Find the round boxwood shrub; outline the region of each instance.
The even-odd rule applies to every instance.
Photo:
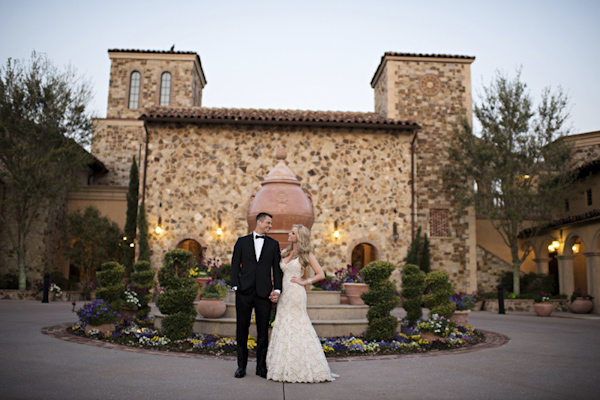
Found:
[[[422,317],[422,313],[423,293],[426,287],[425,280],[426,274],[421,270],[419,266],[411,264],[406,264],[403,269],[402,278],[402,289],[403,307],[406,312],[406,319],[409,321],[414,322]]]
[[[131,275],[131,281],[130,286],[132,290],[134,290],[140,302],[140,306],[137,312],[138,318],[146,318],[151,310],[150,306],[148,305],[152,297],[150,290],[154,284],[154,280],[155,272],[152,270],[148,261],[138,261],[133,266],[134,271]]]
[[[96,297],[104,300],[108,302],[114,310],[119,310],[121,306],[121,296],[125,290],[125,283],[123,279],[125,272],[125,267],[116,262],[106,262],[101,265],[101,270],[96,273],[98,283],[98,287],[96,290]]]
[[[163,262],[163,266],[158,274],[159,283],[162,288],[162,292],[159,296],[156,303],[159,309],[165,316],[162,322],[162,330],[167,337],[172,340],[181,340],[190,336],[197,313],[193,302],[198,292],[198,286],[194,278],[189,277],[189,269],[194,266],[195,262],[194,256],[191,252],[181,249],[176,249],[166,253]]]
[[[369,306],[369,310],[367,314],[368,324],[366,335],[367,340],[386,341],[392,340],[396,333],[398,322],[397,318],[389,314],[399,302],[394,285],[389,279],[392,271],[396,268],[394,264],[383,261],[375,261],[368,264],[361,272],[361,274],[365,282],[369,287],[369,291],[360,295],[364,302]]]
[[[429,317],[430,317],[434,314],[442,315],[447,318],[451,317],[456,306],[450,299],[454,291],[454,285],[450,282],[448,273],[444,271],[432,271],[426,275],[425,280],[427,293],[423,297],[426,307],[430,309]]]

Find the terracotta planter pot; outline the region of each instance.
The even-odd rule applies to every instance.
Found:
[[[120,312],[122,318],[126,320],[132,320],[134,319],[135,313],[137,310],[137,308],[121,307]]]
[[[111,323],[106,323],[108,324],[102,324],[97,326],[91,325],[86,325],[85,330],[84,329],[85,333],[86,336],[90,336],[90,331],[94,329],[98,330],[101,333],[105,335],[105,334],[110,333],[115,331],[115,325]]]
[[[344,294],[340,294],[340,304],[350,304],[349,301],[348,296]]]
[[[553,303],[549,302],[543,302],[541,303],[534,303],[534,310],[538,316],[545,317],[546,317],[550,316],[552,312],[554,307]]]
[[[588,313],[592,310],[593,306],[593,305],[592,301],[588,299],[584,299],[583,297],[578,297],[578,298],[570,303],[569,308],[573,313],[584,313],[582,314]]]
[[[472,310],[465,310],[461,311],[455,311],[453,315],[449,319],[454,322],[458,326],[464,326],[468,324],[468,320],[469,314]]]
[[[422,332],[421,334],[421,338],[428,340],[430,342],[437,340],[444,342],[445,342],[445,338],[441,336],[426,332]]]
[[[349,300],[349,305],[365,305],[364,301],[361,299],[360,295],[368,291],[369,289],[367,284],[363,283],[344,283],[344,288],[347,296]]]
[[[226,305],[223,299],[219,298],[201,298],[198,304],[197,309],[199,314],[205,318],[219,318],[225,313],[226,309]]]

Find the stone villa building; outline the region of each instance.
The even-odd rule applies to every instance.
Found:
[[[457,212],[452,199],[443,191],[442,178],[447,142],[462,118],[472,116],[471,65],[476,58],[467,56],[384,53],[371,81],[375,97],[373,113],[215,108],[202,107],[202,92],[207,83],[198,53],[177,51],[108,50],[111,63],[107,118],[97,120],[92,153],[109,172],[97,174],[91,184],[70,195],[66,205],[70,211],[92,204],[124,227],[129,168],[134,155],[140,164],[140,193],[145,203],[150,230],[151,264],[158,270],[165,252],[178,247],[228,262],[236,239],[248,232],[247,212],[249,201],[278,161],[274,155],[282,145],[288,153],[285,162],[312,201],[314,213],[312,238],[318,260],[330,274],[349,263],[361,267],[373,260],[386,260],[402,267],[414,233],[419,226],[430,238],[432,268],[446,270],[459,291],[494,290],[502,274],[511,268],[509,251],[487,221],[478,219],[472,211]],[[550,233],[539,243],[522,268],[523,272],[553,272],[549,255],[542,249],[557,236]],[[600,289],[598,266],[595,255],[584,260],[584,282],[594,294]],[[572,139],[586,162],[600,157],[584,152],[592,142],[600,148],[600,134],[575,135]],[[568,293],[575,283],[567,271],[569,255],[560,256],[561,292]],[[586,255],[600,251],[600,240],[595,232],[585,242]],[[598,210],[599,193],[593,196],[592,209]]]

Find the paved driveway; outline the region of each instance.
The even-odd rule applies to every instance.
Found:
[[[557,314],[553,317],[543,318],[524,313],[503,315],[486,312],[471,312],[470,323],[478,328],[500,333],[509,337],[511,341],[500,347],[479,351],[450,354],[409,355],[390,359],[359,360],[331,363],[331,370],[341,376],[335,382],[318,384],[285,384],[267,381],[251,373],[243,379],[232,378],[237,364],[229,359],[160,355],[90,346],[58,339],[41,333],[41,328],[77,320],[70,304],[57,302],[46,304],[36,302],[0,300],[0,399],[234,399],[492,399],[600,399],[600,315],[577,317],[572,314]],[[252,362],[249,366],[250,373],[254,367]]]

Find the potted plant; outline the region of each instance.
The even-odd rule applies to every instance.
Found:
[[[122,298],[121,315],[124,319],[129,320],[133,320],[135,313],[141,306],[140,300],[138,298],[135,292],[128,290],[126,290],[123,294]]]
[[[547,317],[551,315],[554,306],[551,300],[549,295],[541,291],[539,295],[534,296],[534,309],[537,315],[543,317]]]
[[[461,292],[452,294],[450,300],[456,304],[453,315],[449,318],[458,326],[464,326],[468,324],[468,318],[469,314],[474,307],[476,303],[476,298],[472,295],[464,294]]]
[[[194,278],[198,284],[199,294],[204,285],[212,280],[216,279],[218,274],[221,267],[219,267],[220,260],[216,259],[207,259],[205,262],[204,258],[199,264],[189,270],[189,277]],[[195,299],[198,300],[199,296]]]
[[[431,342],[435,340],[445,341],[445,337],[449,335],[454,330],[455,326],[454,322],[440,314],[432,314],[429,319],[429,320],[421,322],[417,325],[417,327],[421,333],[421,337]]]
[[[223,299],[228,293],[229,288],[225,281],[220,279],[213,280],[205,284],[201,290],[199,296],[199,300],[197,308],[199,314],[206,318],[219,318],[226,312],[226,306]]]
[[[80,324],[85,327],[85,333],[87,337],[94,333],[98,333],[107,334],[115,331],[115,322],[120,319],[120,315],[112,309],[111,304],[102,299],[98,299],[90,303],[85,304],[81,309],[76,312],[80,320]]]
[[[62,293],[62,291],[60,287],[57,284],[53,283],[50,286],[49,293],[50,293],[55,297],[61,297]]]
[[[363,305],[365,304],[361,297],[361,294],[366,293],[369,289],[362,276],[359,269],[348,264],[346,268],[339,271],[340,273],[338,278],[348,298],[349,305]]]
[[[571,296],[570,300],[569,309],[574,313],[588,313],[592,310],[593,306],[592,300],[594,296],[587,295],[583,295],[580,288],[577,288]]]

